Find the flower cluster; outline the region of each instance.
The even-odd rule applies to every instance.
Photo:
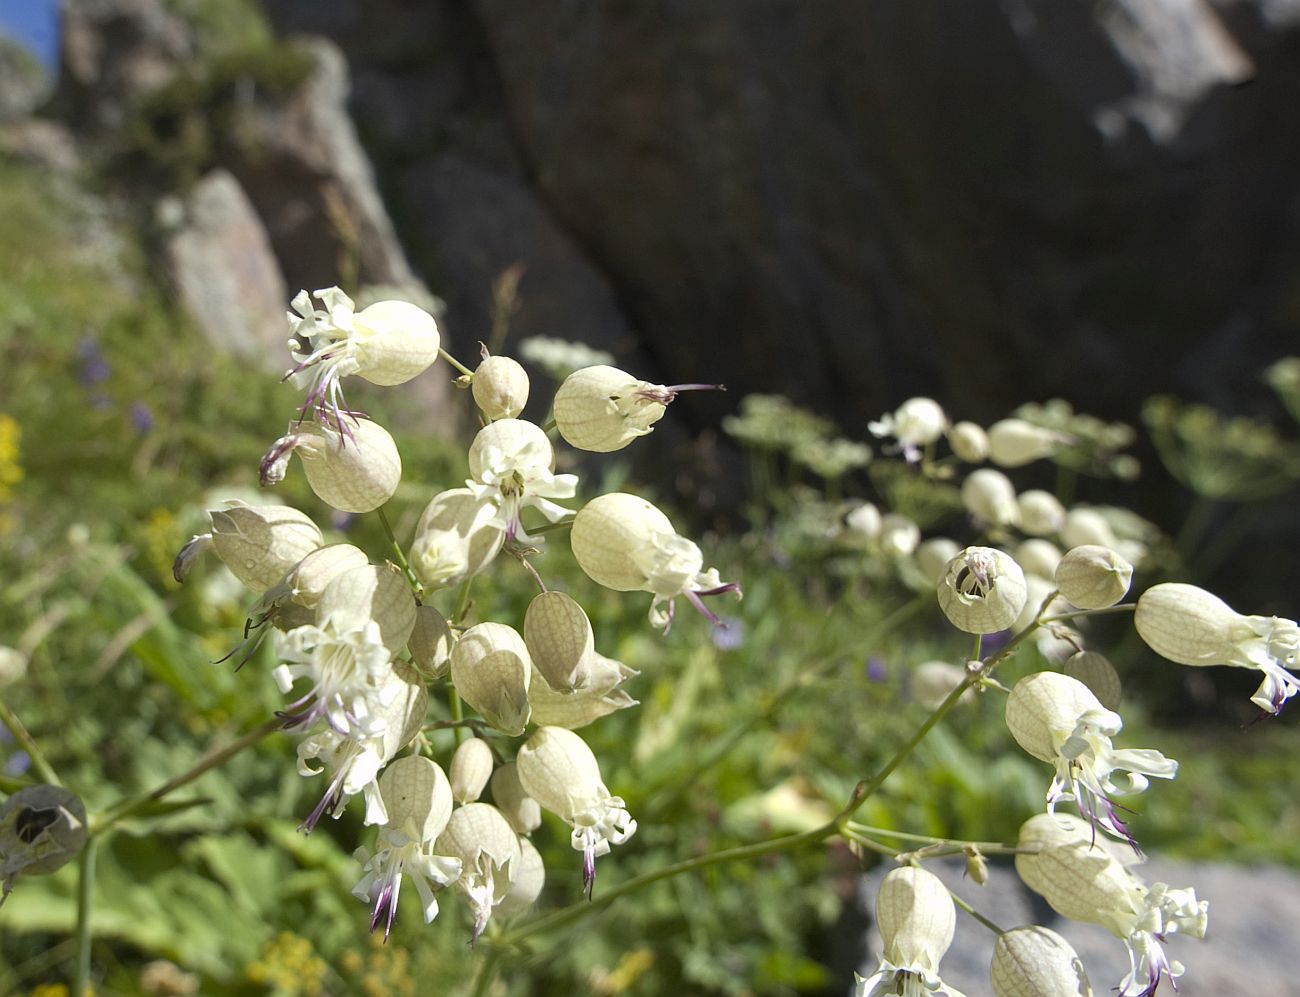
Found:
[[[173,568],[181,581],[204,551],[212,551],[256,597],[246,633],[250,652],[267,633],[275,633],[273,678],[288,700],[280,715],[285,729],[299,734],[298,771],[325,783],[319,801],[300,825],[308,834],[326,815],[338,819],[353,797],[363,797],[365,824],[377,826],[375,842],[356,851],[361,871],[354,893],[371,905],[371,930],[391,931],[404,877],[414,884],[426,922],[436,917],[440,891],[458,890],[472,911],[472,940],[482,934],[494,913],[514,914],[534,903],[546,879],[540,854],[529,840],[546,808],[569,826],[588,895],[594,883],[596,859],[633,836],[637,827],[623,800],[606,787],[595,755],[576,730],[637,703],[622,686],[637,672],[598,651],[588,615],[570,594],[548,590],[528,564],[541,589],[517,627],[505,621],[463,619],[465,601],[450,619],[433,604],[440,593],[468,583],[505,551],[525,561],[541,544],[527,533],[530,516],[571,528],[572,550],[583,569],[598,585],[652,594],[651,619],[666,631],[679,595],[720,624],[701,598],[740,589],[704,567],[703,552],[647,500],[615,492],[576,506],[578,475],[556,472],[556,449],[544,428],[520,417],[529,397],[529,377],[515,360],[484,351],[478,368],[464,377],[484,423],[468,449],[469,478],[430,497],[408,549],[377,563],[355,545],[329,542],[312,519],[292,507],[229,500],[208,512],[210,528],[184,545]],[[337,287],[296,296],[290,315],[291,377],[307,389],[297,417],[261,460],[262,485],[283,481],[295,454],[314,493],[336,511],[357,514],[377,510],[394,495],[402,476],[402,458],[386,429],[347,406],[341,383],[353,374],[380,385],[403,383],[444,355],[436,320],[414,304],[383,300],[361,310]],[[678,393],[707,385],[656,386],[600,362],[569,372],[553,402],[559,437],[578,448],[598,453],[619,449],[649,433]],[[429,727],[432,696],[455,703],[441,726],[455,728],[456,746],[443,768]]]

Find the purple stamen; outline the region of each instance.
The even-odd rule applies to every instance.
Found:
[[[583,872],[584,892],[590,903],[592,899],[596,875],[594,847],[586,847],[583,852]]]
[[[342,794],[343,773],[339,773],[330,784],[325,793],[309,815],[299,825],[297,829],[308,835],[312,832],[323,815],[327,812],[333,813],[339,806],[342,801]]]
[[[694,591],[688,590],[683,593],[699,613],[711,622],[714,626],[726,628],[727,624],[723,620],[704,605],[702,598],[734,592],[743,595],[740,584],[731,582],[710,589]],[[671,625],[673,605],[670,601],[669,608],[669,621]]]
[[[727,391],[725,385],[717,384],[688,383],[668,386],[661,388],[644,388],[635,392],[636,396],[665,405],[671,403],[679,393],[686,391],[709,390]]]

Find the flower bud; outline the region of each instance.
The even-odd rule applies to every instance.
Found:
[[[570,692],[586,684],[590,671],[588,660],[593,653],[593,632],[586,614],[573,598],[562,592],[548,591],[534,597],[525,614],[524,637],[533,663],[551,687],[560,692]]]
[[[912,520],[900,514],[890,513],[882,518],[877,541],[881,550],[887,557],[903,558],[914,552],[920,541],[920,529]]]
[[[472,940],[476,940],[486,926],[493,910],[508,894],[521,860],[520,840],[500,812],[488,803],[470,803],[455,810],[435,846],[436,852],[460,859],[462,866],[462,873],[456,884],[469,900],[474,913],[474,925]]]
[[[1100,609],[1115,605],[1128,591],[1134,567],[1108,547],[1086,545],[1072,548],[1063,555],[1055,574],[1056,586],[1067,600],[1078,608],[1086,610]]]
[[[445,618],[432,606],[422,605],[417,608],[416,621],[408,642],[413,662],[423,674],[433,679],[443,678],[449,673],[450,659],[454,639]]]
[[[1027,601],[1026,580],[1020,568],[1010,556],[999,550],[986,547],[968,547],[950,561],[938,589],[938,600],[942,610],[955,627],[967,633],[982,634],[993,633],[1008,628],[1016,620]]]
[[[399,300],[384,300],[370,305],[353,316],[350,341],[357,364],[356,374],[376,385],[389,386],[404,383],[421,373],[433,364],[439,356],[440,334],[433,316],[411,303]]]
[[[943,578],[948,562],[959,554],[960,548],[956,541],[948,538],[933,538],[920,544],[916,551],[916,564],[922,575],[929,584],[937,586]]]
[[[290,455],[295,453],[300,457],[309,485],[320,499],[339,511],[355,513],[371,512],[384,504],[395,492],[401,476],[401,459],[392,437],[377,423],[343,414],[339,419],[343,432],[326,422],[289,425],[289,434],[277,441],[262,459],[261,480],[264,486],[276,484],[283,479]]]
[[[53,872],[69,862],[80,852],[87,838],[86,810],[80,798],[64,788],[48,785],[37,785],[20,789],[0,804],[0,903],[8,896],[18,875],[39,875]]]
[[[988,429],[989,458],[998,465],[1011,468],[1023,466],[1041,458],[1047,457],[1059,451],[1070,440],[1065,435],[1012,417],[998,422]]]
[[[521,734],[530,717],[528,696],[532,667],[526,644],[516,631],[503,624],[485,622],[466,630],[452,649],[450,675],[459,695],[495,728],[514,737]]]
[[[450,766],[450,781],[453,797],[459,804],[467,804],[478,800],[491,777],[494,765],[493,753],[486,741],[478,737],[472,737],[461,744],[455,751]]]
[[[1075,654],[1064,662],[1064,673],[1088,687],[1105,709],[1114,711],[1118,709],[1122,698],[1122,684],[1119,676],[1114,667],[1105,656],[1097,652],[1083,651]]]
[[[894,870],[884,877],[876,901],[876,918],[884,945],[883,959],[896,966],[903,966],[931,975],[937,975],[939,962],[951,943],[955,928],[955,906],[947,889],[935,875],[919,867],[905,866]]]
[[[388,763],[379,780],[379,788],[388,816],[387,828],[400,833],[417,842],[434,840],[446,826],[454,805],[449,782],[441,767],[425,756],[407,755]]]
[[[973,464],[981,463],[987,458],[989,451],[989,441],[985,430],[974,422],[964,421],[955,424],[948,432],[948,442],[954,454],[962,461]]]
[[[1015,551],[1015,559],[1027,575],[1033,575],[1046,580],[1054,580],[1056,569],[1062,555],[1059,549],[1050,541],[1039,539],[1028,539],[1018,545]]]
[[[978,845],[969,843],[963,846],[963,853],[965,858],[966,874],[976,884],[982,886],[987,884],[989,877],[988,862],[986,857],[980,850]]]
[[[536,902],[545,884],[545,869],[542,856],[527,838],[519,837],[518,842],[520,850],[520,860],[512,875],[510,890],[497,906],[501,916],[511,917],[527,910]]]
[[[486,356],[475,371],[471,383],[472,394],[476,404],[489,420],[513,419],[519,415],[527,402],[530,386],[528,377],[523,367],[509,356]]]
[[[557,391],[554,401],[554,416],[558,430],[565,441],[576,448],[593,452],[611,452],[624,448],[634,439],[648,434],[654,424],[664,415],[667,403],[675,394],[663,386],[641,381],[614,367],[599,365],[578,370],[568,376]]]
[[[995,997],[1092,997],[1093,992],[1081,961],[1071,946],[1058,934],[1042,926],[1019,927],[999,935],[995,945],[991,968],[991,980]]]
[[[340,574],[327,585],[317,607],[317,624],[323,628],[332,621],[334,632],[339,633],[363,626],[372,619],[377,624],[382,642],[392,656],[398,654],[405,646],[415,624],[416,604],[409,586],[401,571],[391,564],[369,565]]]
[[[494,523],[497,510],[491,502],[478,499],[470,489],[460,488],[441,492],[429,503],[418,522],[408,560],[417,577],[429,590],[453,586],[481,572],[498,554],[504,543],[505,531]]]
[[[306,515],[286,505],[251,506],[239,500],[227,500],[223,509],[210,510],[211,533],[196,535],[182,547],[173,564],[173,575],[178,582],[183,580],[193,562],[209,546],[241,583],[259,592],[273,587],[292,566],[324,542],[320,530]]]
[[[529,698],[532,708],[532,721],[541,726],[555,726],[573,730],[583,727],[606,715],[637,704],[631,696],[619,687],[625,680],[637,673],[622,663],[593,652],[586,661],[588,676],[585,685],[575,691],[567,693],[552,688],[540,672],[534,676],[529,688]]]
[[[1064,526],[1067,512],[1057,498],[1049,492],[1033,489],[1020,494],[1017,498],[1020,528],[1027,534],[1042,536],[1052,536],[1058,534]]]
[[[1013,484],[1003,473],[990,468],[982,468],[972,472],[964,479],[960,492],[962,502],[968,513],[977,521],[993,526],[1017,525],[1019,517],[1019,509]]]
[[[1075,728],[1080,717],[1088,711],[1105,709],[1093,693],[1079,681],[1056,672],[1044,671],[1026,676],[1017,682],[1007,700],[1005,715],[1007,726],[1017,743],[1029,754],[1039,760],[1055,764],[1058,757],[1060,744]]]
[[[517,834],[528,835],[542,824],[541,809],[537,801],[528,795],[519,781],[517,764],[512,761],[496,768],[490,780],[490,787],[493,801]]]

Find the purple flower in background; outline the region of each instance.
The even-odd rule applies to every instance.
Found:
[[[742,619],[728,617],[722,619],[720,624],[711,629],[711,639],[715,647],[721,651],[730,651],[738,649],[743,645],[746,635],[746,628]]]
[[[332,528],[340,532],[346,532],[354,518],[352,513],[344,512],[337,510],[332,510],[330,522]]]
[[[869,681],[876,682],[884,682],[887,676],[887,669],[884,660],[878,656],[871,656],[866,663],[866,674]]]
[[[77,350],[81,360],[81,368],[79,374],[79,379],[82,385],[88,388],[95,387],[108,379],[111,373],[111,369],[103,355],[98,343],[92,336],[81,339]]]
[[[131,422],[140,434],[145,434],[153,428],[154,420],[151,410],[144,402],[136,401],[131,404],[129,411]]]

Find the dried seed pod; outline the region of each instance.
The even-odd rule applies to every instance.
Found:
[[[434,679],[445,677],[449,673],[451,651],[455,640],[445,618],[432,606],[422,605],[417,608],[415,625],[408,641],[413,663],[427,676]]]
[[[450,766],[450,780],[453,798],[460,804],[472,803],[480,797],[492,774],[494,759],[491,748],[482,738],[472,737],[462,743],[455,751]]]
[[[1093,997],[1093,992],[1083,965],[1072,947],[1058,934],[1042,926],[1027,926],[1000,933],[995,944],[991,967],[991,981],[995,997]]]
[[[530,387],[528,375],[518,362],[506,356],[488,356],[484,349],[485,356],[472,376],[471,389],[475,403],[489,420],[513,419],[519,415],[527,402]]]
[[[938,601],[943,611],[954,626],[967,633],[984,634],[997,632],[1012,626],[1027,602],[1027,586],[1023,572],[1013,559],[1003,551],[985,547],[968,547],[950,562],[938,587]]]
[[[1134,567],[1111,548],[1097,545],[1085,545],[1072,548],[1065,553],[1057,567],[1055,577],[1057,587],[1069,602],[1081,609],[1100,609],[1115,605],[1128,592]]]
[[[532,666],[526,645],[516,631],[506,625],[488,622],[479,624],[465,631],[452,650],[450,675],[460,696],[497,729],[512,736],[522,733],[530,717],[528,694],[532,671]]]
[[[484,570],[502,549],[506,532],[494,522],[498,512],[493,503],[480,498],[467,488],[445,490],[432,499],[419,520],[408,559],[415,574],[428,589],[435,589],[456,585]]]
[[[571,692],[587,683],[590,671],[588,660],[593,653],[593,632],[586,614],[573,598],[563,592],[547,591],[533,598],[526,612],[524,624],[524,637],[533,663],[551,687],[560,692]]]
[[[1101,652],[1083,651],[1073,655],[1064,662],[1064,674],[1084,684],[1097,698],[1104,708],[1114,711],[1118,709],[1122,699],[1122,685],[1119,675],[1109,660]]]

